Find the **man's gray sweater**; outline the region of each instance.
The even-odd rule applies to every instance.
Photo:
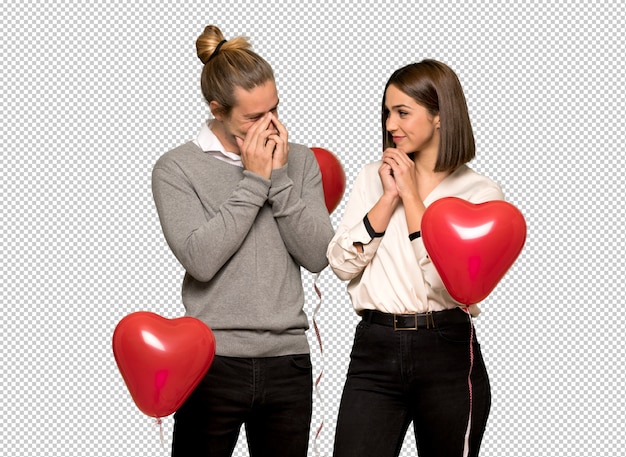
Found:
[[[228,164],[205,153],[193,141],[165,153],[157,162],[152,172],[152,190],[164,235],[171,249],[186,271],[182,287],[182,299],[187,315],[203,320],[215,333],[217,355],[237,357],[267,357],[310,352],[305,333],[309,320],[303,310],[304,300],[300,266],[314,273],[327,267],[326,248],[333,235],[333,230],[325,204],[319,167],[312,151],[301,145],[291,144],[287,165],[272,172],[269,180],[235,165]]]

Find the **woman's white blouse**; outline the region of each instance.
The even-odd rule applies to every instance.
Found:
[[[403,204],[397,207],[383,236],[374,238],[370,236],[362,220],[383,194],[383,188],[377,171],[382,163],[378,161],[365,166],[356,179],[342,220],[334,237],[328,247],[327,254],[330,266],[340,279],[349,281],[347,288],[354,308],[359,315],[363,309],[373,309],[388,313],[420,313],[442,310],[462,306],[448,294],[425,248],[421,237],[410,241]],[[504,199],[503,194],[499,185],[464,165],[443,180],[428,196],[424,202],[426,206],[443,197],[455,196],[473,203]],[[477,305],[471,305],[470,312],[475,316],[481,313]],[[359,254],[354,243],[363,243],[363,252]]]

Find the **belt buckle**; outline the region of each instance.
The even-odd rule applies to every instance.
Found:
[[[398,331],[411,330],[417,331],[418,329],[418,322],[417,313],[413,313],[414,321],[414,326],[412,327],[398,327],[397,322],[397,317],[400,316],[406,316],[406,314],[395,314],[395,312],[393,316],[394,326],[394,331]]]

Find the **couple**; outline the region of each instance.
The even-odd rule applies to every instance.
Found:
[[[162,155],[153,169],[153,194],[165,238],[186,272],[181,289],[186,314],[206,322],[216,335],[216,357],[207,375],[175,415],[172,456],[231,456],[244,423],[251,456],[307,456],[312,408],[312,368],[305,331],[308,327],[300,268],[319,273],[329,264],[340,279],[349,281],[348,291],[356,312],[362,317],[356,331],[335,433],[334,456],[398,456],[409,424],[413,421],[419,456],[477,456],[490,407],[489,382],[470,319],[480,313],[476,305],[463,309],[445,290],[420,237],[420,223],[426,207],[436,199],[454,195],[475,203],[504,198],[499,186],[466,166],[474,156],[474,141],[463,91],[453,70],[440,62],[427,60],[402,67],[391,75],[382,97],[382,160],[366,165],[357,178],[336,234],[324,202],[320,169],[310,149],[288,142],[288,133],[277,115],[279,100],[272,69],[241,36],[226,41],[218,26],[207,26],[195,44],[202,63],[201,90],[212,114],[195,139]]]

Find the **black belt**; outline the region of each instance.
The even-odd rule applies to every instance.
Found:
[[[363,320],[370,323],[392,327],[395,330],[416,330],[419,328],[433,328],[469,322],[469,315],[461,309],[456,308],[447,310],[431,312],[420,314],[398,314],[386,313],[374,310],[363,310],[361,314]]]

